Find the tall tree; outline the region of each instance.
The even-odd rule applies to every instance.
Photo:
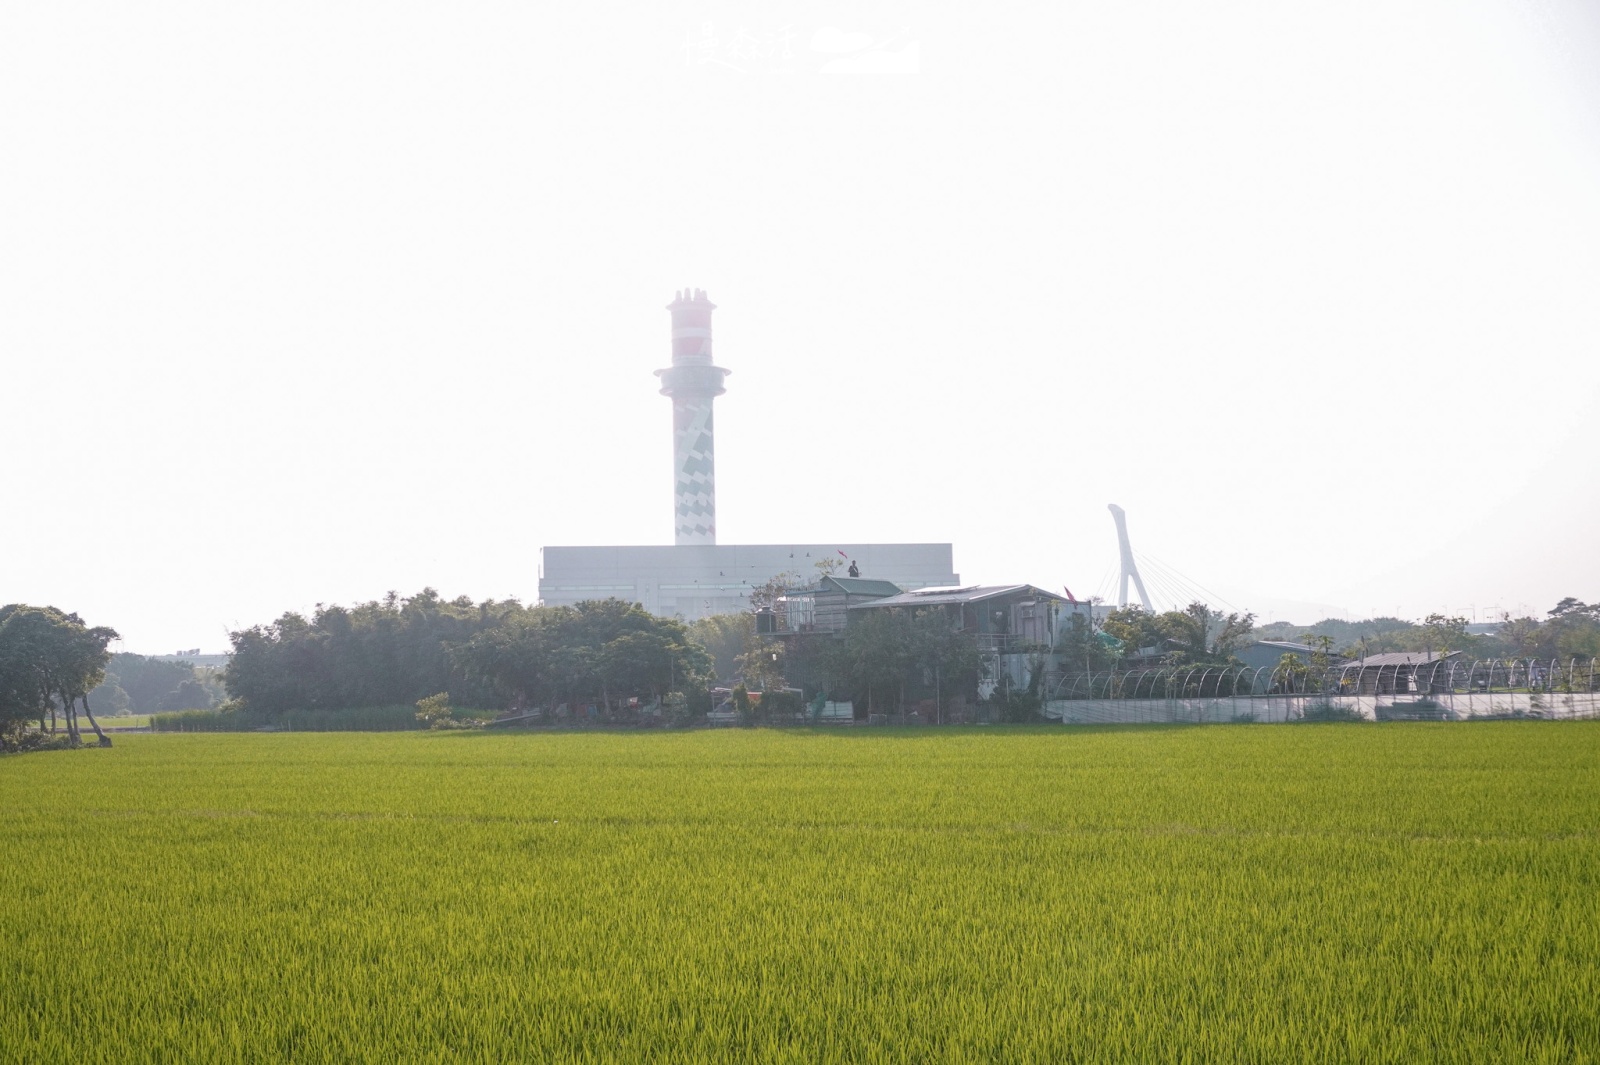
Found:
[[[935,699],[937,719],[941,723],[945,718],[945,705],[951,695],[975,689],[982,657],[974,643],[954,628],[953,621],[942,611],[935,609],[918,610],[910,619],[906,631],[910,664],[921,673],[920,680],[923,688],[930,691]]]
[[[738,670],[738,658],[750,651],[757,642],[754,614],[747,612],[706,616],[688,624],[688,636],[698,643],[712,656],[716,677],[732,681]]]
[[[50,720],[50,731],[54,732],[55,710],[51,695],[52,688],[49,671],[47,621],[38,609],[22,604],[10,604],[0,607],[0,701],[0,710],[14,729],[19,721],[37,719],[41,733],[46,731],[46,715]]]
[[[111,747],[111,741],[98,724],[89,702],[89,693],[103,681],[111,655],[108,648],[110,642],[119,638],[115,630],[105,626],[88,627],[75,614],[66,616],[66,624],[58,635],[61,659],[57,674],[60,686],[58,693],[70,716],[76,718],[72,709],[74,701],[80,703],[101,747]]]
[[[914,655],[909,637],[909,620],[896,610],[861,610],[864,616],[849,625],[837,645],[834,670],[859,692],[866,692],[869,713],[875,712],[880,698],[893,694],[900,701]]]
[[[1062,627],[1055,650],[1060,655],[1064,669],[1070,672],[1082,671],[1088,673],[1113,668],[1123,653],[1123,641],[1103,630],[1090,611],[1078,611],[1072,613]]]
[[[455,706],[484,706],[494,697],[490,684],[469,679],[455,667],[449,651],[525,608],[512,601],[474,603],[465,597],[447,601],[429,587],[404,601],[395,595],[350,607],[320,605],[310,619],[289,612],[270,624],[233,632],[234,652],[223,675],[229,694],[253,709],[275,714],[286,710],[407,704],[444,690]]]
[[[118,634],[108,627],[87,627],[79,616],[53,608],[13,604],[0,609],[0,692],[11,714],[37,715],[41,731],[45,729],[45,713],[51,717],[51,732],[55,730],[56,712],[59,707],[71,743],[82,743],[77,719],[80,704],[102,747],[111,745],[89,707],[88,693],[102,682],[110,655],[107,646]]]
[[[1130,656],[1159,656],[1163,663],[1171,665],[1224,665],[1234,663],[1236,654],[1254,634],[1254,615],[1249,613],[1222,613],[1197,600],[1183,610],[1154,614],[1132,606],[1119,608],[1110,612],[1103,623],[1103,630],[1123,643],[1123,654]]]
[[[1252,635],[1254,616],[1248,613],[1226,613],[1210,608],[1207,604],[1196,601],[1181,611],[1171,611],[1158,616],[1157,625],[1169,641],[1168,661],[1176,665],[1226,665],[1236,663],[1235,654]]]

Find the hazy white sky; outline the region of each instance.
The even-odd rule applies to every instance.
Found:
[[[717,304],[716,354],[734,372],[717,410],[720,541],[952,541],[962,577],[1107,591],[1117,552],[1107,502],[1126,507],[1135,545],[1233,605],[1273,617],[1547,608],[1563,595],[1600,599],[1595,408],[1600,391],[1600,7],[1584,0],[945,4],[113,3],[54,2],[0,6],[1,601],[51,603],[122,630],[125,650],[225,649],[228,630],[295,610],[435,586],[446,595],[535,597],[541,545],[671,542],[670,408],[650,372],[669,362],[667,311],[675,288],[704,287]]]

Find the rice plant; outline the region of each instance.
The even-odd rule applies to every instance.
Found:
[[[113,747],[0,760],[0,1060],[1047,1061],[1591,1061],[1600,1042],[1600,724],[1492,721],[1473,728],[1420,724],[1302,729],[1199,728],[744,731],[636,734],[389,733],[127,735]]]

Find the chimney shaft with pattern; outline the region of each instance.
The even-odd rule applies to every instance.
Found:
[[[671,314],[672,366],[655,372],[661,381],[660,393],[673,399],[675,521],[675,545],[711,545],[716,544],[714,462],[713,399],[724,392],[724,379],[730,371],[712,365],[711,314],[716,308],[701,290],[682,290],[667,308]]]

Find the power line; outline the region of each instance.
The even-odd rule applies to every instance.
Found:
[[[1183,577],[1160,560],[1153,556],[1143,555],[1143,557],[1159,566],[1169,569],[1172,574],[1176,576],[1187,586],[1203,593],[1201,597],[1210,602],[1218,602],[1234,611],[1240,610],[1237,606],[1219,595]]]

